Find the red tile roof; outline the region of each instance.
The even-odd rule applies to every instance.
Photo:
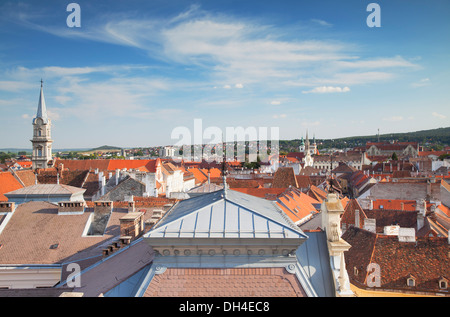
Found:
[[[310,176],[306,175],[296,175],[295,177],[297,182],[298,188],[308,188],[313,184]]]
[[[25,186],[31,186],[35,184],[36,178],[34,172],[31,170],[18,170],[20,171],[15,171],[16,174]]]
[[[416,242],[399,242],[397,236],[387,236],[371,233],[362,229],[350,228],[343,234],[342,238],[353,246],[345,253],[346,265],[351,282],[357,286],[364,287],[367,285],[367,278],[369,273],[366,271],[368,263],[375,263],[379,265],[380,269],[380,281],[382,289],[390,289],[408,291],[427,291],[436,292],[440,291],[438,282],[441,277],[449,278],[450,274],[449,256],[450,248],[446,238],[416,238]],[[416,279],[416,287],[407,286],[407,277],[413,275]],[[377,288],[371,288],[373,291]]]
[[[437,207],[440,211],[441,211],[448,217],[450,217],[450,208],[449,208],[446,206],[442,204]]]
[[[315,199],[320,203],[322,203],[323,200],[326,199],[327,195],[325,191],[321,190],[321,189],[314,185],[313,186],[312,184],[307,193],[309,196]]]
[[[272,188],[286,188],[290,186],[298,187],[297,179],[296,179],[293,168],[291,167],[280,167],[275,173],[273,177],[272,186]]]
[[[292,187],[286,190],[283,194],[278,197],[277,203],[280,208],[287,214],[294,223],[297,223],[303,220],[305,220],[314,213],[318,212],[317,211],[313,204],[318,203],[318,201],[303,193],[297,189]]]
[[[22,185],[9,171],[7,172],[0,172],[0,201],[6,201],[8,200],[6,196],[4,196],[4,194],[24,187]]]
[[[188,171],[192,173],[194,175],[196,184],[202,184],[206,182],[207,182],[208,178],[207,177],[201,170],[202,169],[196,168],[189,168]]]
[[[289,273],[283,268],[177,268],[169,268],[162,274],[155,276],[145,291],[144,297],[305,297],[306,295],[295,275]]]
[[[31,168],[32,166],[32,162],[30,161],[17,161],[15,162],[23,168]]]
[[[341,221],[342,224],[346,224],[347,226],[352,225],[353,225],[354,227],[356,218],[355,219],[356,212],[354,211],[358,210],[359,212],[359,228],[363,228],[365,219],[367,218],[366,214],[363,209],[359,203],[356,199],[350,199],[344,209],[344,213],[342,214]]]
[[[134,160],[112,159],[106,159],[84,160],[65,160],[57,159],[54,165],[59,167],[60,163],[66,168],[72,171],[77,170],[93,170],[98,168],[100,172],[101,171],[113,171],[117,169],[138,169],[144,167],[150,172],[155,173],[157,164],[161,162],[161,159],[151,160]]]
[[[250,195],[257,197],[264,198],[270,200],[277,200],[275,199],[287,189],[285,188],[232,188],[232,190],[234,190]]]
[[[417,228],[417,212],[415,211],[388,210],[383,209],[376,209],[372,210],[365,210],[366,218],[376,219],[376,232],[381,233],[383,232],[385,226],[398,225],[403,228]]]

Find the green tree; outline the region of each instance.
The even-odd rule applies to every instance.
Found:
[[[394,161],[398,160],[398,157],[395,151],[394,153],[393,153],[391,158],[393,159],[391,160],[396,160]]]

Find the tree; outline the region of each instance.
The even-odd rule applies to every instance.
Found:
[[[398,157],[395,151],[394,153],[393,153],[391,158],[393,159],[391,160],[396,160],[394,161],[398,160]]]

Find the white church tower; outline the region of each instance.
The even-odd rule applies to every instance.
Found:
[[[52,150],[51,129],[51,121],[47,115],[47,111],[43,91],[43,82],[41,79],[41,87],[39,100],[37,112],[36,116],[33,120],[33,139],[31,140],[32,144],[32,168],[35,169],[41,168],[45,168],[49,167],[49,163],[52,159]]]

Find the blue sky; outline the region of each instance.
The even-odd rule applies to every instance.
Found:
[[[194,118],[203,119],[203,127],[216,126],[225,131],[225,127],[279,127],[280,139],[294,139],[305,135],[306,129],[317,138],[333,138],[381,133],[406,132],[450,126],[450,99],[450,4],[449,0],[417,1],[377,1],[381,9],[381,28],[369,28],[366,23],[368,1],[357,0],[335,1],[269,1],[231,0],[185,1],[177,0],[161,1],[119,0],[77,1],[81,9],[81,28],[69,28],[66,23],[68,1],[50,1],[1,1],[0,8],[0,111],[3,120],[0,129],[0,147],[31,148],[31,122],[36,113],[41,79],[43,77],[46,102],[53,127],[54,148],[89,148],[106,144],[127,147],[172,144],[178,141],[170,138],[173,128],[184,126],[193,130]]]

